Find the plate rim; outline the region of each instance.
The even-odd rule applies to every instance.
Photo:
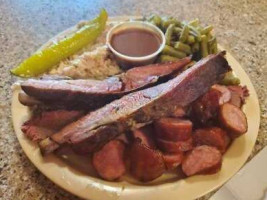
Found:
[[[29,153],[26,148],[23,144],[23,136],[20,130],[16,127],[15,118],[16,114],[15,104],[17,103],[16,92],[13,91],[11,108],[12,112],[12,120],[15,133],[23,150],[26,155],[39,171],[43,174],[50,180],[60,187],[69,192],[73,194],[82,198],[89,199],[103,199],[104,196],[106,200],[107,199],[115,199],[120,198],[124,199],[126,195],[127,199],[136,199],[136,190],[143,189],[143,186],[134,186],[129,189],[116,186],[110,182],[104,181],[93,177],[89,177],[96,183],[88,187],[95,188],[91,190],[94,194],[89,194],[89,196],[84,192],[70,188],[69,184],[64,184],[56,179],[50,176],[48,172],[44,170],[38,164]],[[255,106],[254,111],[258,114],[256,121],[258,122],[256,125],[257,133],[255,137],[257,138],[259,129],[260,121],[260,111],[258,97],[251,81],[246,73],[242,67],[236,59],[229,53],[227,53],[227,57],[235,64],[234,71],[239,71],[238,75],[244,76],[244,79],[247,79],[249,84],[250,92],[252,92],[254,99],[254,105]],[[232,177],[246,162],[254,147],[256,140],[255,139],[251,145],[251,149],[247,155],[243,164],[238,167],[232,171],[231,175],[228,175],[228,178],[221,182],[208,189],[196,196],[194,198],[200,197],[210,192],[219,187]],[[55,40],[60,36],[65,35],[76,29],[76,24],[58,34],[50,39],[39,49],[37,51],[43,48],[50,43]],[[110,17],[108,21],[124,21],[126,20],[139,18],[142,16],[117,16],[115,17]],[[150,186],[149,193],[156,190],[159,186],[163,190],[169,188],[174,182],[172,183],[167,183],[159,185]],[[103,188],[103,190],[96,189],[98,186],[99,188],[101,184],[108,184],[107,188]],[[194,178],[195,176],[183,180],[177,181],[183,184],[188,180]],[[142,193],[140,197],[144,197],[146,196],[149,200],[151,197],[151,195]],[[218,49],[222,50],[224,49],[220,44]],[[220,172],[214,175],[207,175],[210,176],[218,176]],[[134,195],[135,195],[135,198],[127,198]],[[55,155],[48,156],[48,160],[51,159],[50,157]],[[149,187],[145,186],[146,190]],[[108,191],[107,194],[103,192]],[[167,197],[171,197],[168,194]],[[187,199],[193,199],[191,198],[185,198]],[[86,175],[82,178],[87,177]],[[37,149],[36,145],[34,145]],[[154,189],[150,188],[156,188]]]

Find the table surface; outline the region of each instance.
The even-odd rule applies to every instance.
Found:
[[[7,200],[54,200],[58,199],[63,200],[76,200],[77,198],[55,185],[40,173],[28,159],[23,152],[17,140],[12,126],[10,106],[11,92],[10,86],[17,78],[10,76],[9,69],[19,64],[22,60],[26,58],[51,37],[69,27],[74,25],[82,19],[89,19],[97,15],[101,8],[106,8],[110,16],[125,15],[148,15],[152,13],[164,15],[170,15],[182,20],[189,20],[197,17],[205,24],[213,24],[219,43],[223,45],[241,64],[251,79],[255,87],[260,100],[261,112],[261,125],[258,139],[251,157],[254,155],[267,144],[267,87],[267,42],[267,1],[263,0],[205,0],[207,1],[183,0],[141,0],[100,0],[96,1],[92,0],[69,0],[61,1],[45,0],[39,1],[17,0],[0,0],[0,199]],[[201,200],[208,199],[209,195],[207,195]]]

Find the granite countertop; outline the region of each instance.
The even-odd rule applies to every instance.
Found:
[[[267,1],[257,0],[237,0],[233,1],[227,0],[213,1],[215,0],[199,1],[189,0],[185,1],[181,0],[158,0],[154,1],[148,0],[137,1],[131,0],[100,0],[96,1],[90,0],[84,1],[80,0],[74,1],[57,1],[47,0],[41,1],[17,0],[0,0],[0,199],[7,200],[34,200],[38,199],[43,200],[72,200],[79,199],[59,188],[38,171],[25,155],[22,150],[17,140],[12,127],[10,106],[11,92],[10,86],[16,79],[10,76],[9,69],[17,65],[51,37],[61,31],[75,24],[83,19],[89,19],[96,15],[101,7],[105,7],[111,16],[120,15],[147,15],[151,13],[170,15],[174,16],[182,20],[189,20],[197,17],[204,23],[214,25],[216,34],[220,43],[240,62],[250,77],[255,87],[259,97],[261,109],[261,124],[258,138],[253,152],[251,157],[264,147],[267,143],[267,51]],[[208,199],[208,195],[200,199]]]

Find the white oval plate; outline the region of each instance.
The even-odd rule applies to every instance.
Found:
[[[71,156],[67,161],[53,154],[46,157],[41,156],[38,146],[26,138],[20,130],[22,123],[28,119],[30,114],[27,107],[20,104],[18,100],[18,94],[19,90],[14,90],[12,100],[12,117],[14,129],[20,144],[26,154],[31,161],[45,176],[58,185],[68,191],[76,195],[85,199],[98,200],[135,200],[140,199],[153,200],[157,199],[180,200],[191,200],[204,195],[222,185],[238,171],[246,161],[250,154],[254,146],[258,134],[260,119],[260,113],[257,95],[253,86],[249,78],[238,62],[228,53],[226,57],[233,69],[240,79],[242,85],[246,85],[250,91],[250,95],[243,109],[246,114],[248,121],[248,132],[243,136],[236,139],[223,157],[223,163],[221,171],[213,175],[199,175],[179,180],[175,174],[166,174],[154,181],[148,184],[137,183],[126,175],[121,182],[109,182],[97,178],[89,162],[89,158],[76,156]],[[72,27],[53,38],[43,46],[47,45],[60,36],[65,35],[75,28]],[[111,21],[120,21],[129,19],[129,17],[115,17]],[[221,46],[219,49],[223,49]]]

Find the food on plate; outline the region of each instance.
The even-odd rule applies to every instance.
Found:
[[[234,75],[232,71],[231,71],[227,73],[226,72],[224,79],[221,80],[220,84],[225,85],[238,85],[240,84],[240,80]]]
[[[193,142],[195,146],[207,145],[210,146],[216,147],[222,154],[226,151],[228,146],[229,146],[231,140],[230,139],[226,131],[218,127],[209,127],[207,128],[200,128],[195,130],[193,136]]]
[[[148,125],[149,126],[147,126],[131,131],[131,135],[130,135],[132,140],[134,140],[138,138],[139,138],[141,143],[153,149],[156,149],[156,142],[153,136],[153,127]]]
[[[30,57],[24,61],[17,67],[11,70],[12,73],[18,76],[25,77],[31,77],[39,75],[47,71],[57,64],[62,60],[75,53],[87,45],[93,43],[102,32],[105,28],[108,16],[106,10],[102,9],[98,17],[91,22],[87,24],[80,28],[77,32],[53,45],[42,50],[38,51]]]
[[[173,58],[182,58],[192,54],[194,59],[198,60],[207,56],[211,54],[217,53],[217,44],[216,37],[210,32],[213,30],[213,26],[209,25],[205,27],[201,26],[198,19],[188,22],[182,22],[172,17],[161,17],[157,15],[153,15],[146,20],[155,25],[161,29],[165,34],[166,44],[165,48],[162,53],[162,55],[167,55],[172,57],[161,57],[161,61],[164,62],[173,60]]]
[[[104,178],[106,180],[112,181],[121,178],[126,171],[126,167],[124,159],[125,145],[122,141],[118,140],[112,140],[106,144],[98,151],[93,154],[92,163],[100,177]]]
[[[174,141],[166,140],[158,138],[157,139],[157,143],[160,149],[165,152],[171,153],[184,152],[192,149],[193,147],[193,145],[192,138],[186,139],[188,140],[180,141]]]
[[[135,177],[137,180],[145,182],[151,181],[155,179],[163,174],[165,170],[165,166],[163,157],[161,152],[157,150],[153,149],[152,149],[141,143],[141,141],[137,139],[133,143],[130,150],[130,171],[131,175]]]
[[[31,98],[29,101],[38,103],[42,102],[48,105],[54,104],[55,101],[60,101],[62,105],[72,108],[76,107],[91,110],[101,107],[115,99],[117,99],[126,94],[152,85],[162,80],[167,80],[172,75],[177,72],[190,63],[190,58],[187,57],[178,61],[171,63],[147,65],[147,66],[133,68],[117,76],[115,76],[102,80],[84,79],[74,80],[43,80],[29,79],[21,83],[22,90]],[[22,99],[22,104],[28,98],[24,95]],[[33,98],[38,101],[30,100]]]
[[[243,86],[243,87],[239,85],[231,85],[227,87],[230,90],[231,94],[231,98],[229,102],[230,103],[240,108],[242,107],[242,106],[245,102],[245,98],[249,96],[249,92],[247,88],[245,87],[247,86]]]
[[[211,86],[219,81],[222,75],[228,71],[229,67],[223,53],[219,53],[205,58],[169,81],[165,83],[126,95],[95,111],[88,114],[77,121],[65,127],[57,133],[53,135],[45,141],[41,143],[40,147],[42,152],[46,154],[51,152],[58,148],[61,144],[67,143],[76,144],[85,140],[89,140],[93,143],[101,143],[114,138],[116,136],[132,128],[139,123],[147,123],[153,120],[170,116],[175,107],[185,107],[191,103],[208,90]],[[202,85],[198,85],[200,81]]]
[[[163,32],[158,28],[152,24],[141,20],[139,21],[128,21],[119,24],[110,29],[107,35],[107,45],[114,56],[118,64],[124,69],[128,69],[132,67],[150,64],[154,62],[161,51],[165,44],[165,38]],[[125,44],[127,40],[127,46]]]
[[[171,170],[175,169],[181,164],[184,157],[184,153],[182,152],[177,152],[175,153],[163,153],[163,159],[165,164],[166,170]]]
[[[190,138],[191,137],[192,129],[192,122],[189,120],[180,119],[176,118],[162,118],[154,122],[155,126],[156,132],[156,134],[158,138],[166,140],[175,141],[184,141]]]
[[[119,31],[112,35],[111,39],[110,40],[111,46],[118,52],[124,55],[130,56],[133,57],[140,57],[149,55],[157,51],[159,48],[161,44],[161,39],[158,35],[153,32],[152,31],[141,28],[130,28],[128,29],[124,29]]]
[[[89,159],[98,176],[105,180],[112,181],[121,181],[124,175],[130,174],[135,179],[142,182],[149,182],[161,176],[164,172],[173,173],[183,172],[187,177],[199,174],[213,174],[220,170],[222,163],[222,157],[234,139],[246,133],[248,128],[246,116],[242,109],[249,94],[246,86],[241,86],[239,80],[232,71],[225,57],[225,51],[217,53],[217,44],[216,37],[211,33],[213,26],[201,26],[198,19],[188,22],[183,22],[171,17],[161,17],[154,15],[145,22],[125,22],[123,28],[109,23],[106,27],[107,13],[102,9],[99,17],[89,22],[83,22],[78,27],[78,31],[55,44],[38,52],[24,62],[17,68],[11,70],[14,74],[25,77],[41,75],[44,71],[48,73],[36,79],[30,79],[20,82],[19,102],[28,107],[32,114],[31,118],[22,124],[21,129],[25,136],[38,144],[43,156],[53,152],[58,156],[63,156],[59,153],[67,149],[82,157]],[[118,52],[132,58],[134,63],[123,64],[117,57]],[[156,56],[148,59],[154,64],[136,66],[138,59],[152,55]],[[107,40],[95,43],[93,48],[89,47],[97,38],[102,40],[107,36]],[[148,29],[134,27],[138,24],[144,26]]]
[[[106,45],[104,45],[97,47],[91,51],[87,51],[77,56],[72,60],[61,62],[58,67],[52,68],[49,72],[49,74],[55,74],[63,76],[67,76],[72,78],[75,79],[85,79],[89,78],[94,79],[104,79],[110,76],[116,75],[117,74],[122,73],[122,71],[114,59],[113,56],[108,49]]]
[[[191,176],[197,174],[208,174],[215,173],[220,170],[222,163],[222,156],[219,150],[214,147],[203,145],[204,146],[199,146],[194,148],[192,151],[188,152],[182,162],[182,169],[184,173],[188,176]]]
[[[85,112],[74,110],[70,111],[66,110],[56,110],[52,111],[44,111],[40,113],[34,115],[27,121],[22,125],[21,129],[25,134],[25,135],[33,141],[40,141],[50,136],[55,133],[68,124],[80,118],[84,113]]]
[[[247,132],[248,125],[247,124],[247,119],[245,113],[238,107],[229,103],[225,103],[227,104],[223,104],[220,108],[219,115],[219,119],[221,124],[229,133],[232,138],[238,137],[239,136]]]

